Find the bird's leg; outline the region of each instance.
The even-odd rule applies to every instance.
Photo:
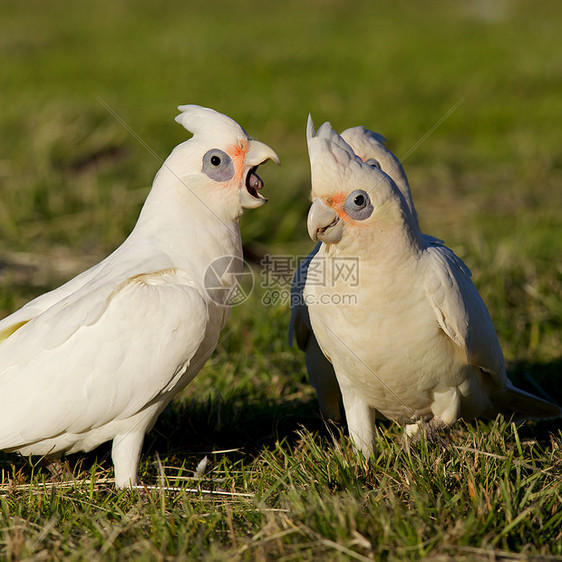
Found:
[[[359,392],[352,388],[347,386],[341,386],[344,406],[346,418],[350,435],[356,448],[360,450],[367,457],[371,455],[374,449],[375,435],[375,409],[371,407],[364,401]]]
[[[433,391],[433,401],[431,405],[431,410],[433,414],[433,419],[437,421],[441,421],[443,425],[452,425],[460,417],[461,411],[461,396],[458,387],[449,387],[442,391]]]
[[[131,432],[118,435],[113,439],[112,452],[112,458],[114,466],[116,488],[121,489],[132,487],[138,483],[138,466],[144,438],[144,432]]]
[[[408,424],[405,431],[407,440],[410,444],[415,445],[419,444],[421,437],[419,429],[422,429],[427,443],[431,445],[439,445],[444,448],[448,448],[449,444],[440,434],[441,430],[452,425],[460,416],[461,410],[461,406],[460,393],[458,387],[448,387],[441,391],[434,391],[431,407],[433,418],[427,422],[420,421],[415,424]]]

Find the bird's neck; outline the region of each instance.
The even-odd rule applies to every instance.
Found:
[[[206,269],[215,260],[223,256],[231,256],[242,257],[242,248],[238,217],[229,217],[209,205],[182,184],[176,185],[172,183],[161,184],[155,183],[142,209],[137,223],[130,237],[142,244],[144,239],[159,252],[166,254],[174,266],[185,270],[198,277],[203,278]]]
[[[404,224],[400,222],[393,222],[385,224],[379,223],[376,228],[366,229],[359,236],[345,240],[337,244],[323,244],[323,252],[327,258],[339,260],[352,259],[358,260],[362,267],[386,268],[390,266],[394,267],[403,262],[417,259],[423,250],[421,235],[412,217],[408,217],[412,224]]]

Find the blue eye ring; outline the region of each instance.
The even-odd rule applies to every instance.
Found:
[[[211,149],[204,154],[202,162],[202,171],[211,179],[218,182],[224,182],[228,181],[234,177],[235,169],[233,162],[229,155],[220,149]]]
[[[371,216],[374,209],[371,203],[370,197],[366,191],[361,189],[359,189],[352,192],[347,198],[344,204],[344,209],[349,217],[355,220],[365,220]]]

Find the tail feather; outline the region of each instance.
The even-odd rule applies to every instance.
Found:
[[[562,416],[562,409],[557,405],[512,386],[508,386],[500,395],[495,396],[494,404],[499,412],[507,416],[513,416],[517,419],[526,418],[557,418]]]

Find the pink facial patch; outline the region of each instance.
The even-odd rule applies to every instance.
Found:
[[[339,192],[332,196],[325,199],[325,200],[328,205],[333,208],[341,219],[345,219],[348,218],[347,214],[344,209],[344,205],[346,197],[343,192]]]
[[[235,175],[231,181],[239,182],[242,178],[244,167],[244,163],[246,155],[249,149],[249,142],[245,139],[243,139],[236,144],[230,146],[225,150],[231,157],[233,161],[235,168]]]

